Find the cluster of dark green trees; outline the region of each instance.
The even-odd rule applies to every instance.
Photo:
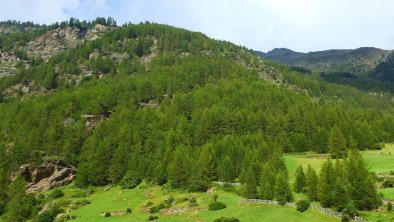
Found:
[[[294,191],[298,193],[305,193],[311,201],[319,201],[323,207],[327,207],[334,208],[339,211],[342,211],[346,208],[350,208],[354,207],[359,210],[370,210],[378,208],[381,204],[381,197],[377,192],[375,175],[369,172],[367,166],[362,157],[356,150],[351,150],[348,157],[346,159],[333,161],[329,159],[324,163],[318,175],[312,167],[308,166],[306,173],[301,165],[296,169],[296,179],[294,185]]]
[[[259,79],[261,70],[245,68],[244,63],[254,64],[255,55],[250,51],[226,42],[213,41],[202,34],[162,25],[145,23],[137,25],[129,24],[108,33],[101,38],[51,58],[47,63],[39,64],[10,77],[0,79],[0,88],[2,92],[9,87],[18,83],[34,82],[37,86],[54,90],[46,94],[22,99],[5,96],[0,108],[0,194],[4,203],[10,203],[13,197],[8,190],[10,173],[24,163],[40,163],[49,158],[59,158],[77,166],[77,185],[83,186],[146,180],[158,184],[169,183],[172,187],[194,190],[206,190],[213,180],[228,182],[239,181],[244,184],[244,196],[276,199],[282,202],[288,201],[292,198],[287,171],[282,158],[282,152],[300,152],[312,150],[321,153],[331,152],[334,157],[343,157],[349,148],[365,149],[374,148],[378,142],[392,141],[394,137],[394,124],[393,105],[388,99],[375,97],[356,90],[325,83],[306,76],[301,77],[285,68],[266,62],[265,66],[283,75],[284,83],[280,87]],[[94,76],[76,85],[67,81],[63,74],[79,75],[81,63],[100,73],[107,73],[106,77],[99,79]],[[86,127],[85,113],[103,119],[93,130]],[[107,56],[109,52],[127,53],[129,57],[119,63]],[[143,63],[141,58],[149,54],[155,41],[158,53],[149,63]],[[89,60],[89,56],[94,50],[105,56]],[[61,71],[55,71],[53,67],[58,67]]]

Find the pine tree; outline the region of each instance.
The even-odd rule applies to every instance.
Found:
[[[173,158],[168,168],[168,177],[171,184],[174,188],[187,188],[191,171],[191,167],[190,163],[191,159],[189,155],[189,151],[187,147],[183,146],[178,146],[175,151]]]
[[[306,178],[302,165],[298,165],[300,166],[296,169],[295,175],[296,177],[295,179],[294,188],[293,188],[295,192],[300,193],[304,192],[306,189]]]
[[[338,127],[333,127],[330,133],[328,141],[328,149],[331,154],[332,158],[342,158],[346,156],[346,151],[347,149],[346,145],[346,141],[342,133]]]
[[[260,198],[269,200],[273,200],[275,197],[275,189],[276,175],[274,169],[268,164],[263,164],[262,169],[262,171],[259,182],[260,183],[259,194]]]
[[[246,198],[251,199],[253,199],[257,197],[257,184],[252,166],[249,166],[248,170],[246,171],[247,173],[245,174],[244,183],[243,194]]]
[[[320,172],[319,181],[319,188],[318,186],[319,191],[318,196],[322,206],[325,207],[332,207],[334,204],[334,189],[336,182],[336,176],[334,168],[331,160],[329,158],[323,165]]]
[[[333,193],[333,199],[334,205],[337,211],[341,211],[347,207],[349,203],[349,199],[346,187],[343,182],[344,181],[338,180],[337,180],[334,186]]]
[[[25,192],[26,187],[26,183],[24,179],[20,177],[18,177],[11,185],[9,189],[8,194],[9,201],[7,204],[7,214],[5,220],[7,222],[21,222],[25,221],[30,218],[34,210],[32,197],[28,196]]]
[[[293,196],[292,195],[291,189],[289,184],[287,175],[283,172],[279,172],[276,178],[275,187],[275,199],[281,203],[282,204],[283,204],[292,200]]]
[[[5,210],[5,208],[7,204],[7,200],[6,185],[7,178],[5,172],[4,168],[0,168],[0,215],[2,215]]]
[[[306,173],[306,193],[310,201],[317,201],[318,199],[318,184],[319,182],[318,177],[314,169],[309,165]]]
[[[350,150],[349,156],[346,160],[344,164],[346,175],[347,182],[348,186],[348,193],[350,200],[352,200],[355,206],[359,210],[369,210],[378,208],[382,204],[381,199],[378,194],[375,184],[376,183],[375,179],[372,174],[368,172],[367,166],[363,158],[359,152],[355,150]]]
[[[215,164],[213,158],[213,154],[209,146],[205,146],[201,152],[198,160],[197,164],[194,165],[194,172],[191,176],[190,180],[190,184],[189,186],[193,189],[191,190],[200,191],[205,191],[208,189],[212,182],[215,178]]]

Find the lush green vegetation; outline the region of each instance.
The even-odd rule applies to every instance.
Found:
[[[292,201],[294,197],[285,160],[289,160],[290,172],[298,165],[292,156],[283,158],[283,153],[297,153],[309,151],[328,154],[334,158],[345,158],[349,150],[381,149],[380,143],[394,141],[394,107],[389,97],[376,97],[348,87],[326,83],[309,76],[303,76],[288,68],[260,60],[249,50],[224,42],[211,40],[202,34],[163,25],[146,23],[138,25],[129,24],[109,32],[100,38],[53,57],[47,63],[37,64],[28,69],[21,69],[17,75],[0,79],[0,89],[3,94],[3,102],[0,106],[0,194],[0,213],[6,211],[4,219],[17,213],[13,204],[23,202],[26,210],[17,221],[34,217],[35,211],[44,203],[18,190],[9,189],[9,174],[24,163],[42,163],[49,159],[61,159],[77,167],[76,187],[101,186],[116,184],[130,189],[143,182],[196,192],[206,191],[214,180],[243,183],[239,194],[247,198],[275,199],[281,203]],[[320,173],[312,168],[305,168],[305,179],[297,191],[305,194],[312,200],[321,200],[324,206],[344,209],[352,200],[358,209],[374,209],[380,204],[374,188],[374,178],[370,176],[360,156],[354,150],[343,164],[335,165],[335,169],[345,174],[332,174],[333,164],[326,163]],[[222,193],[219,200],[228,206],[221,213],[201,212],[201,219],[213,220],[241,208],[240,212],[233,215],[241,220],[253,221],[266,209],[272,211],[270,219],[297,220],[300,216],[299,212],[279,207],[261,206],[242,207],[234,204],[240,196]],[[134,210],[142,203],[141,195],[135,190],[121,191],[135,195],[133,200],[122,201],[118,194],[116,201],[105,193],[92,196],[92,204],[82,207],[89,216],[76,220],[90,221],[97,219],[100,210],[106,212],[117,209],[103,209],[111,206],[104,197],[115,202],[125,210],[129,207],[134,211],[126,217],[147,220],[147,215]],[[43,95],[27,97],[13,97],[3,93],[9,86],[34,82],[36,89],[52,90]],[[332,198],[322,197],[322,193],[340,192],[349,193],[349,198],[340,203]],[[151,206],[152,213],[167,208],[170,204],[163,199]],[[113,52],[126,53],[129,57],[119,62],[107,56]],[[84,76],[78,84],[70,76],[81,76],[86,67],[94,73],[90,76]],[[358,170],[354,180],[346,180],[346,185],[337,183],[345,180],[353,168]],[[301,218],[306,221],[311,220],[317,213],[306,211]],[[369,193],[359,193],[354,189],[361,183]],[[160,215],[158,220],[185,221],[180,217],[173,216],[163,220]],[[267,69],[272,75],[265,81],[260,79]],[[53,191],[52,197],[64,199],[59,191]],[[82,25],[77,21],[71,20],[68,25]],[[99,53],[100,57],[90,57],[93,52]],[[317,187],[326,189],[318,195]],[[15,181],[10,187],[20,187]],[[93,118],[95,122],[92,127],[89,118]],[[369,199],[356,199],[360,195]],[[280,217],[280,212],[290,212]]]
[[[205,210],[212,201],[212,194],[202,193],[193,193],[178,191],[165,192],[161,187],[153,186],[147,186],[142,183],[139,187],[129,190],[122,190],[118,188],[111,188],[108,192],[101,188],[97,188],[95,192],[85,198],[73,198],[70,196],[82,190],[70,186],[64,188],[65,197],[57,200],[58,202],[76,201],[84,199],[88,199],[91,203],[81,206],[75,210],[71,211],[70,215],[76,215],[75,221],[91,222],[110,221],[147,221],[150,214],[144,210],[146,205],[150,202],[155,206],[172,197],[177,201],[170,208],[183,208],[188,206],[188,201],[184,201],[189,196],[196,196],[198,206],[182,213],[173,215],[159,214],[153,214],[158,216],[158,221],[196,221],[200,220],[204,221],[211,222],[220,217],[235,217],[242,221],[249,221],[253,222],[282,220],[283,221],[340,221],[337,219],[309,209],[305,212],[301,213],[294,208],[278,206],[245,204],[238,204],[238,200],[243,198],[231,192],[226,192],[219,189],[216,193],[218,194],[218,200],[226,204],[227,208],[216,211]],[[122,216],[117,216],[106,218],[99,215],[103,212],[124,211],[128,208],[131,208],[133,212]]]

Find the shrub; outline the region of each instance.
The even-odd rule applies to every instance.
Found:
[[[132,213],[132,212],[131,208],[127,208],[126,211],[128,214]]]
[[[213,202],[217,202],[218,198],[218,194],[214,193],[216,194],[213,194],[212,198]]]
[[[213,211],[218,210],[220,210],[226,208],[226,205],[224,203],[216,201],[217,202],[213,202],[209,204],[209,210]]]
[[[130,175],[125,175],[125,176],[120,183],[121,187],[124,189],[132,189],[138,186],[142,181],[143,180],[139,177]]]
[[[63,191],[59,189],[56,189],[52,191],[51,196],[53,199],[59,198],[63,196],[64,196],[64,192]]]
[[[159,216],[154,215],[150,215],[148,219],[148,221],[153,221],[159,218],[157,217]]]
[[[156,206],[151,207],[149,210],[151,214],[158,213],[161,209],[170,208],[172,204],[175,200],[173,197],[169,197],[169,198],[160,203]]]
[[[194,196],[190,198],[189,201],[188,206],[191,207],[197,207],[198,206],[196,196],[195,198]]]
[[[37,222],[53,222],[54,218],[53,213],[49,211],[46,211],[42,213],[37,216],[36,221]]]
[[[241,221],[237,218],[233,217],[225,218],[227,217],[220,217],[222,218],[218,218],[213,221],[214,222],[239,222]]]
[[[389,179],[387,179],[385,180],[384,181],[382,184],[382,187],[385,188],[390,188],[394,187],[394,180]]]
[[[109,212],[105,212],[104,217],[110,217],[111,215],[111,213]]]
[[[297,202],[296,207],[297,205],[297,211],[302,212],[306,211],[309,207],[310,205],[309,201],[305,200],[300,200],[302,201]]]
[[[392,210],[392,205],[390,201],[387,205],[387,211],[391,212]]]
[[[350,222],[351,220],[352,219],[348,216],[350,215],[342,214],[342,216],[341,221],[344,222]]]
[[[149,207],[153,205],[153,202],[149,201],[143,206],[145,207]]]
[[[86,198],[87,197],[87,193],[83,191],[78,191],[78,192],[70,196],[73,198]]]
[[[371,149],[382,150],[384,147],[385,146],[381,143],[375,143],[377,144],[373,144],[371,147]]]
[[[349,204],[348,204],[344,210],[343,209],[342,216],[343,214],[342,219],[344,219],[344,216],[348,216],[350,218],[348,219],[353,218],[358,215],[358,211],[357,210],[354,206],[355,205]]]

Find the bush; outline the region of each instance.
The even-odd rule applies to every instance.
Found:
[[[153,202],[149,201],[143,206],[145,207],[149,207],[153,206]]]
[[[159,218],[157,217],[159,216],[154,215],[150,215],[148,219],[148,221],[153,221]]]
[[[213,194],[212,198],[213,202],[217,202],[218,198],[218,194],[214,193],[216,194]]]
[[[342,220],[347,219],[345,218],[347,215],[349,219],[353,218],[358,215],[358,211],[357,210],[354,206],[355,205],[350,204],[349,205],[348,204],[344,210],[343,209],[342,216]]]
[[[111,215],[111,213],[109,212],[105,212],[104,217],[110,217]]]
[[[56,189],[52,191],[51,196],[53,199],[59,198],[63,196],[64,196],[64,192],[63,191],[59,189]]]
[[[394,187],[394,180],[390,179],[387,179],[385,180],[384,181],[382,184],[382,187],[385,188],[390,188]]]
[[[227,217],[220,217],[222,218],[218,218],[213,221],[214,222],[239,222],[241,221],[237,218],[233,217],[225,218]]]
[[[385,146],[381,143],[375,143],[377,144],[373,144],[371,147],[371,149],[382,150],[384,147]]]
[[[51,213],[53,212],[47,211],[46,211],[42,213],[37,216],[36,221],[37,222],[53,222],[54,218],[53,214]]]
[[[86,198],[87,197],[87,193],[83,191],[79,191],[70,196],[73,198]]]
[[[120,183],[121,187],[124,189],[132,189],[138,186],[142,181],[143,180],[139,177],[130,175],[125,175],[125,176]]]
[[[216,201],[217,202],[213,202],[209,204],[209,210],[213,211],[218,210],[220,210],[226,208],[226,205],[224,203]]]
[[[172,204],[175,200],[173,197],[171,197],[167,199],[162,202],[156,206],[151,207],[149,210],[151,214],[158,213],[161,209],[170,208]]]
[[[129,208],[127,208],[126,211],[128,214],[132,213],[132,210]]]
[[[197,207],[198,206],[196,196],[195,198],[194,196],[190,198],[189,201],[188,206],[191,207]]]
[[[297,211],[302,212],[306,211],[308,209],[310,205],[309,201],[304,200],[300,200],[302,201],[297,202],[296,207],[297,205]]]
[[[390,201],[387,205],[387,211],[391,212],[392,210],[392,205]]]
[[[342,214],[342,216],[341,221],[344,222],[350,222],[351,220],[351,219],[348,215],[344,214]]]

